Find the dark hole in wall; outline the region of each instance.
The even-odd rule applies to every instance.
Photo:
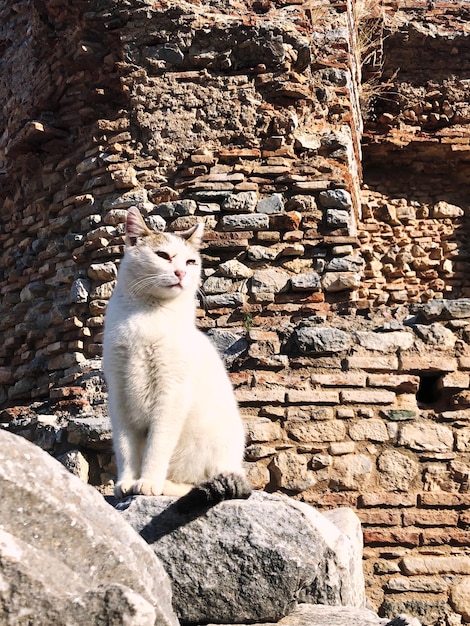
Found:
[[[428,375],[421,375],[419,386],[416,396],[418,404],[422,405],[431,406],[437,404],[441,398],[441,392],[439,382],[443,375],[441,372],[436,374]]]

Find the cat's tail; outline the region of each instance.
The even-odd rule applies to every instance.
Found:
[[[249,483],[244,475],[240,473],[221,473],[209,480],[201,483],[192,488],[190,492],[178,500],[176,504],[179,511],[183,513],[208,508],[224,500],[237,499],[247,499],[250,495],[252,491],[252,487]]]

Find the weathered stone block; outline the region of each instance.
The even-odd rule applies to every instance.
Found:
[[[321,286],[320,277],[315,271],[310,273],[297,274],[290,279],[291,287],[293,291],[314,291],[319,290]]]
[[[369,374],[367,377],[367,385],[370,387],[381,387],[391,389],[399,393],[405,392],[414,393],[418,392],[420,380],[419,376],[409,375],[398,375],[391,373],[389,374]]]
[[[249,402],[258,403],[262,402],[269,403],[271,402],[276,403],[276,402],[281,403],[285,402],[286,392],[284,388],[265,388],[255,387],[248,389],[240,387],[234,391],[238,402],[245,403]]]
[[[253,274],[253,270],[242,263],[235,259],[234,259],[221,263],[219,266],[219,271],[224,275],[230,278],[239,279],[245,279],[250,278]]]
[[[348,227],[351,220],[351,216],[349,211],[331,208],[327,208],[325,212],[325,221],[328,227],[333,229],[334,228]]]
[[[364,269],[365,262],[362,256],[358,256],[346,255],[348,256],[335,257],[328,263],[326,267],[326,271],[331,272],[360,272]]]
[[[268,214],[272,214],[279,213],[283,212],[284,208],[284,203],[282,194],[276,193],[268,197],[262,199],[257,202],[256,209],[257,213]]]
[[[403,572],[410,576],[421,575],[444,574],[457,574],[470,575],[470,559],[465,556],[437,556],[427,555],[422,557],[407,556],[402,559],[401,564]]]
[[[340,397],[338,391],[321,389],[306,389],[300,390],[292,389],[287,392],[287,398],[288,402],[295,403],[329,404],[338,404]]]
[[[178,621],[171,607],[171,590],[168,577],[152,551],[119,515],[106,503],[98,492],[71,474],[48,454],[20,437],[0,430],[0,495],[2,503],[2,527],[0,534],[2,593],[7,594],[8,602],[0,606],[0,623],[20,623],[31,617],[38,626],[47,626],[68,623],[107,623],[111,620],[119,626],[152,626],[157,623],[167,626],[177,626]],[[34,480],[23,480],[34,466]],[[35,533],[32,541],[31,528]]]
[[[94,280],[105,281],[112,281],[116,279],[117,275],[117,271],[116,264],[110,261],[103,263],[91,264],[88,269],[87,273],[90,278]]]
[[[434,372],[452,372],[458,368],[458,364],[455,358],[446,356],[439,354],[427,353],[425,356],[418,353],[406,353],[400,354],[399,369],[403,371]]]
[[[397,357],[393,355],[384,355],[376,352],[371,354],[361,355],[352,355],[345,358],[349,369],[363,369],[366,371],[397,371],[399,363]]]
[[[398,445],[419,451],[444,452],[453,449],[454,439],[452,431],[449,427],[443,425],[431,423],[415,423],[404,425],[400,428],[398,438]]]
[[[276,455],[271,462],[269,468],[272,474],[275,484],[278,489],[286,489],[290,491],[300,492],[314,486],[317,482],[315,472],[308,469],[309,458],[303,455],[300,455],[295,452],[284,451]]]
[[[456,339],[456,335],[449,329],[437,322],[434,322],[429,325],[415,324],[413,327],[414,332],[428,345],[434,346],[438,349],[446,350],[454,347]]]
[[[207,334],[210,339],[214,343],[227,366],[228,367],[248,349],[248,343],[243,333],[220,329],[210,329]]]
[[[255,211],[258,200],[258,194],[254,191],[243,191],[245,192],[234,193],[225,200],[222,206],[222,210],[229,211],[251,213]]]
[[[456,612],[461,615],[465,622],[470,622],[470,577],[467,577],[456,584],[452,586],[450,598],[453,607]]]
[[[352,207],[352,202],[351,197],[349,192],[343,189],[335,189],[333,190],[321,191],[319,195],[319,201],[321,206],[325,208],[329,208],[344,209],[350,211]]]
[[[371,419],[355,423],[349,429],[349,436],[355,441],[365,441],[384,442],[389,440],[389,435],[385,424],[381,420]]]
[[[228,308],[236,308],[243,305],[245,300],[243,294],[239,293],[232,293],[228,294],[209,295],[205,297],[204,302],[207,309]]]
[[[470,298],[459,298],[461,299],[449,300],[443,300],[439,299],[431,300],[420,308],[420,313],[428,320],[439,318],[446,319],[466,319],[470,317]]]
[[[343,291],[347,291],[359,289],[361,282],[361,277],[359,274],[351,272],[346,273],[328,272],[322,276],[321,282],[323,289],[327,292],[334,293]]]
[[[432,510],[408,510],[403,513],[403,526],[439,527],[440,526],[457,526],[459,515],[457,511],[438,511],[430,509]]]
[[[415,460],[396,450],[385,450],[379,457],[377,463],[377,467],[379,471],[379,481],[383,488],[389,491],[408,491],[412,482],[419,472],[419,465]]]
[[[76,417],[69,420],[67,427],[67,440],[72,444],[91,449],[98,450],[110,450],[112,446],[112,439],[111,424],[109,418],[105,417]]]
[[[362,404],[391,404],[395,402],[397,396],[392,391],[382,390],[367,390],[346,389],[341,391],[341,401],[345,403]]]
[[[224,215],[221,220],[222,229],[226,231],[251,231],[264,230],[269,228],[269,216],[262,214],[242,214],[238,215]]]
[[[374,350],[382,352],[394,352],[400,350],[408,350],[413,346],[414,340],[413,334],[405,331],[401,332],[399,331],[383,333],[363,331],[359,331],[355,333],[356,340],[360,345],[368,350]]]
[[[202,287],[205,294],[226,294],[232,291],[234,284],[232,280],[228,278],[221,277],[215,276],[211,276],[206,280],[205,280]]]
[[[314,442],[324,442],[341,441],[345,439],[346,433],[346,426],[343,422],[333,421],[311,422],[296,422],[286,422],[286,430],[289,436],[296,441],[305,443]]]
[[[301,325],[295,331],[294,336],[297,344],[302,352],[306,353],[310,352],[319,353],[333,353],[347,350],[351,343],[351,339],[350,334],[338,329],[326,327],[320,327]]]
[[[118,504],[121,514],[148,542],[165,567],[172,581],[174,608],[182,621],[192,623],[215,621],[228,623],[277,621],[293,609],[297,599],[311,603],[330,603],[363,606],[364,601],[359,522],[349,509],[337,511],[333,523],[308,505],[283,497],[254,492],[248,500],[224,502],[198,516],[179,514],[173,499],[166,497],[131,497]]]
[[[250,417],[244,420],[248,442],[270,442],[280,440],[284,440],[285,438],[283,431],[278,423],[274,422],[267,418],[257,417],[258,418]]]
[[[445,201],[440,201],[432,207],[431,214],[433,218],[438,219],[453,218],[453,219],[464,216],[464,212],[462,208],[458,206],[449,203]]]
[[[369,457],[363,454],[347,454],[347,455],[335,457],[332,470],[330,476],[330,485],[333,489],[360,491],[367,485],[371,477],[373,466]]]

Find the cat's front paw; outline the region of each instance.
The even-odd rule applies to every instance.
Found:
[[[157,496],[162,494],[162,488],[155,483],[150,480],[144,479],[136,480],[133,487],[133,493],[137,495],[153,496]]]
[[[135,482],[136,481],[129,479],[125,480],[121,480],[116,483],[114,489],[114,493],[116,497],[120,498],[134,494]]]

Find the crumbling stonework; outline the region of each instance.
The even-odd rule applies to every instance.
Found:
[[[356,509],[363,523],[369,599],[382,614],[413,613],[426,624],[458,624],[467,619],[470,447],[470,278],[468,262],[469,84],[465,73],[469,59],[468,8],[460,2],[336,2],[307,4],[214,2],[209,5],[120,0],[63,2],[24,0],[0,4],[0,82],[2,94],[0,273],[1,304],[0,393],[3,425],[48,449],[78,476],[110,491],[114,470],[100,358],[104,314],[123,249],[123,222],[128,206],[138,206],[154,228],[182,229],[202,219],[206,225],[200,322],[223,352],[248,429],[247,468],[257,488],[283,492],[323,509],[345,504]]]

